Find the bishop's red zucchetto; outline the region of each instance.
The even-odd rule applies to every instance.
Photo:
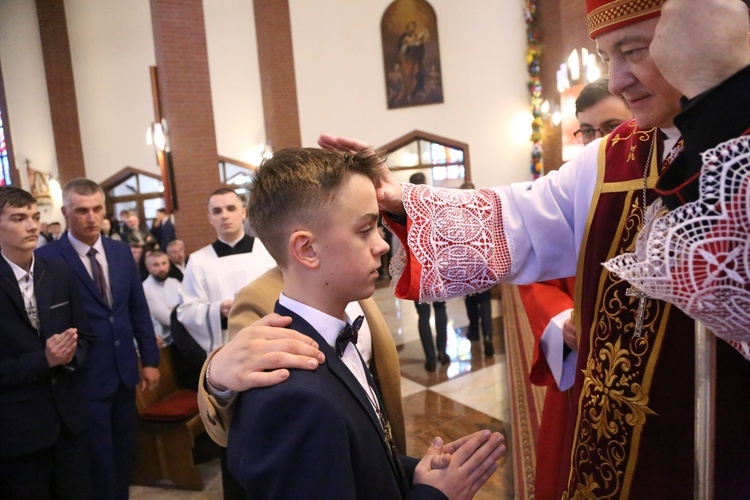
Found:
[[[593,39],[602,34],[625,26],[659,16],[664,0],[586,0],[587,8],[587,21],[590,37]]]

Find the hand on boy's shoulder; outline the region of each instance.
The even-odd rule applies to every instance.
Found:
[[[313,370],[326,360],[314,339],[287,328],[292,319],[271,313],[243,329],[223,347],[215,353],[212,359],[209,380],[212,386],[221,391],[229,389],[238,392],[254,388],[275,385],[289,378],[289,368]]]
[[[414,484],[424,484],[437,488],[449,498],[472,498],[482,485],[488,480],[498,467],[497,461],[506,451],[504,436],[498,433],[492,433],[488,430],[483,430],[443,446],[442,438],[436,437],[424,457],[416,468],[414,475]]]

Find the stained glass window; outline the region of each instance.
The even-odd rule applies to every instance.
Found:
[[[0,186],[11,185],[10,166],[6,142],[2,112],[0,109]]]
[[[389,162],[394,170],[402,170],[407,171],[401,180],[406,181],[407,177],[415,170],[423,170],[430,184],[445,187],[458,187],[463,183],[465,176],[464,151],[440,143],[422,139],[418,139],[389,153]]]

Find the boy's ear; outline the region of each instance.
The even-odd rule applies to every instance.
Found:
[[[291,259],[310,269],[314,269],[318,267],[320,263],[317,253],[314,246],[314,235],[311,231],[305,230],[299,230],[292,233],[289,240],[289,250]]]

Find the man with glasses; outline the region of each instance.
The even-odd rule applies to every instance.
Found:
[[[612,95],[608,88],[609,78],[601,78],[584,86],[576,101],[576,117],[579,123],[579,128],[574,134],[575,138],[584,145],[609,134],[622,123],[633,118],[632,113],[622,98]]]

